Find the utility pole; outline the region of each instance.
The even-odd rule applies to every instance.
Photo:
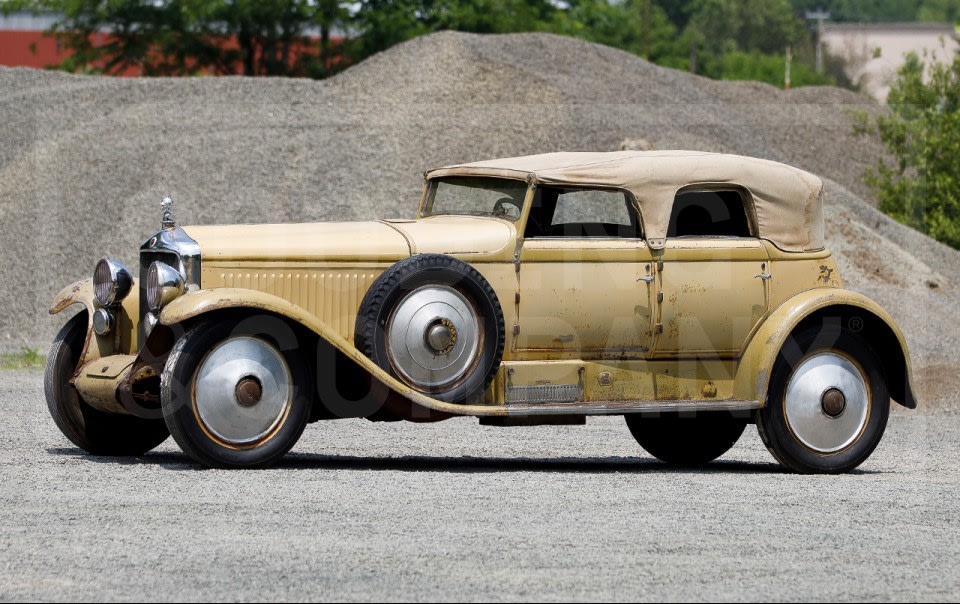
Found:
[[[792,46],[788,44],[786,48],[785,72],[784,87],[785,90],[790,90],[791,86],[791,74],[792,52]]]
[[[641,7],[642,31],[642,38],[641,42],[643,58],[649,60],[651,48],[651,31],[652,27],[651,18],[651,0],[641,0]]]
[[[824,22],[830,18],[830,13],[821,9],[816,11],[807,11],[805,16],[807,20],[816,21],[816,71],[823,74],[823,50],[822,52],[824,29]]]

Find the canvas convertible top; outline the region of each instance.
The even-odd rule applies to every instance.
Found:
[[[619,152],[562,152],[482,161],[440,168],[427,172],[427,180],[448,176],[487,176],[529,180],[543,185],[612,187],[629,191],[638,201],[647,240],[653,245],[662,245],[668,230],[673,200],[678,190],[690,186],[708,188],[722,186],[741,186],[749,192],[756,216],[758,235],[786,251],[816,251],[824,248],[824,228],[821,197],[822,181],[811,173],[776,162],[743,156],[693,151],[623,151]]]

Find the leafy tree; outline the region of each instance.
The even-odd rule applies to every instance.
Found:
[[[146,75],[186,75],[197,73],[264,75],[305,75],[324,78],[356,61],[411,38],[443,29],[481,33],[544,31],[569,35],[624,49],[662,65],[694,71],[717,79],[759,78],[776,85],[783,84],[783,55],[786,44],[795,44],[794,82],[798,85],[809,82],[826,83],[831,79],[815,76],[801,63],[808,62],[802,49],[811,45],[804,22],[795,16],[788,0],[481,0],[166,0],[0,0],[0,11],[23,9],[60,15],[52,30],[72,52],[60,67],[70,70],[120,74],[133,67]],[[334,31],[346,32],[347,40],[333,40]]]
[[[960,0],[927,0],[921,3],[916,15],[917,21],[940,22],[955,22],[960,20]]]
[[[649,0],[626,0],[614,3],[603,0],[580,0],[572,2],[566,16],[569,22],[566,29],[557,31],[591,41],[623,49],[658,63],[677,63],[673,59],[678,55],[683,56],[684,50],[677,42],[678,29],[669,19],[665,11],[657,4]]]
[[[867,173],[866,180],[877,192],[881,209],[899,221],[917,229],[955,248],[960,249],[960,164],[955,160],[960,154],[960,54],[955,54],[952,63],[944,64],[910,53],[890,91],[887,101],[889,112],[872,119],[861,114],[855,131],[863,134],[876,133],[886,145],[895,161],[889,162],[882,161]]]
[[[766,55],[756,51],[735,51],[725,54],[720,58],[717,70],[720,74],[720,79],[731,80],[753,80],[782,85],[785,73],[785,57]],[[796,87],[815,85],[823,85],[831,82],[828,78],[803,63],[794,62],[791,67],[791,86]]]
[[[688,25],[701,39],[704,50],[716,54],[739,50],[781,54],[787,44],[797,41],[804,33],[803,24],[796,19],[788,0],[691,0],[691,15]]]

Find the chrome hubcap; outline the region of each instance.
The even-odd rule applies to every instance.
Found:
[[[791,431],[805,446],[817,452],[830,453],[840,451],[856,441],[866,425],[869,412],[870,397],[865,378],[859,368],[847,358],[838,354],[825,352],[813,355],[802,362],[793,373],[787,386],[784,404],[786,418]]]
[[[201,423],[213,436],[231,445],[245,445],[257,442],[271,435],[287,414],[293,401],[290,371],[282,355],[270,344],[257,338],[242,336],[223,341],[205,357],[198,369],[195,390],[196,408]]]
[[[386,335],[387,353],[392,366],[405,381],[419,389],[439,389],[454,383],[464,375],[474,363],[481,346],[480,327],[471,304],[460,292],[448,286],[428,285],[415,290],[402,299],[388,322]]]

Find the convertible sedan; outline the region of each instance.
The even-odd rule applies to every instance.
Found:
[[[46,370],[46,396],[51,415],[68,439],[94,455],[139,455],[172,436],[199,463],[217,467],[262,467],[274,463],[292,448],[309,422],[351,417],[382,421],[430,422],[475,415],[484,426],[583,424],[590,415],[621,415],[641,447],[664,462],[686,465],[704,464],[729,451],[749,424],[755,424],[773,456],[796,472],[845,472],[862,464],[878,444],[888,419],[890,400],[914,408],[908,352],[897,324],[874,301],[844,288],[831,252],[825,248],[820,178],[772,161],[703,152],[662,152],[558,153],[476,162],[428,171],[416,219],[282,225],[178,226],[167,198],[160,230],[143,243],[136,273],[108,257],[97,262],[93,278],[70,285],[56,297],[51,312],[82,306],[55,339]]]

